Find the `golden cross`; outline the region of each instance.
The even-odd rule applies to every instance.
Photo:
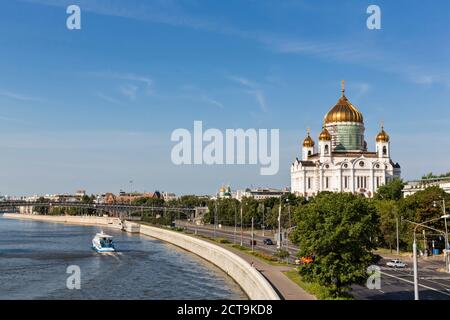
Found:
[[[341,89],[343,95],[345,91],[345,80],[342,80],[341,83]]]

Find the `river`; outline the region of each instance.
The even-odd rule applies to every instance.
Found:
[[[193,254],[174,246],[146,236],[129,234],[118,230],[104,229],[106,233],[114,236],[118,253],[104,255],[95,253],[91,248],[91,241],[95,234],[101,231],[100,227],[80,226],[22,220],[7,219],[0,216],[0,299],[86,299],[90,300],[109,299],[248,299],[240,287],[220,269]],[[81,289],[68,289],[66,283],[71,274],[66,273],[68,266],[79,266],[81,273]]]

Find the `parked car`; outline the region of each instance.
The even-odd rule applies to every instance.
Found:
[[[404,268],[408,265],[406,264],[400,260],[398,259],[393,259],[395,260],[390,260],[390,261],[386,263],[386,266],[390,267],[399,268]]]
[[[263,243],[266,245],[274,245],[273,241],[269,238],[267,238],[263,240]]]

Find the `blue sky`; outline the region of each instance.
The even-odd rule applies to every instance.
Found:
[[[393,160],[401,164],[403,179],[414,179],[430,171],[437,173],[449,171],[450,108],[450,52],[448,15],[450,2],[443,0],[426,5],[425,1],[307,1],[229,0],[225,1],[177,0],[108,0],[62,1],[50,0],[2,1],[0,12],[0,149],[0,194],[24,194],[70,192],[82,187],[93,193],[131,189],[128,181],[133,180],[133,189],[172,191],[181,194],[197,193],[212,194],[224,183],[230,183],[234,189],[250,186],[289,186],[289,165],[300,153],[300,144],[309,126],[314,137],[318,135],[324,115],[340,96],[340,79],[346,79],[346,96],[364,113],[367,139],[370,149],[374,149],[374,139],[382,119],[391,138]],[[259,176],[259,166],[175,166],[170,162],[171,132],[179,127],[192,130],[193,120],[202,120],[205,128],[280,128],[280,173],[274,176]],[[70,4],[80,5],[82,12],[82,30],[70,31],[66,28],[66,7]],[[366,29],[366,8],[371,4],[379,5],[382,12],[382,30]]]

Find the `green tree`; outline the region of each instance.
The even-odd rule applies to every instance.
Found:
[[[401,223],[398,207],[398,201],[390,200],[376,200],[373,202],[377,210],[379,216],[381,236],[382,236],[381,242],[383,246],[389,248],[392,253],[393,248],[396,248],[397,242],[397,224],[398,222],[399,234],[399,246],[404,248],[408,238],[404,238],[404,235],[407,234],[407,230],[406,225]]]
[[[35,206],[33,209],[33,211],[38,213],[39,214],[44,215],[49,214],[49,207],[44,205],[42,206]],[[42,204],[51,202],[48,200],[50,199],[43,198],[45,197],[40,197],[37,201],[38,203],[42,203]]]
[[[442,189],[437,186],[432,186],[407,197],[399,201],[398,207],[399,215],[404,218],[415,222],[420,223],[437,218],[443,215],[442,208],[439,204],[435,206],[435,202],[443,199],[450,200],[450,196]],[[412,247],[413,230],[414,226],[410,224],[407,224],[407,238],[408,248]],[[444,230],[444,221],[441,219],[433,222],[428,225],[440,230]],[[422,246],[421,241],[417,245]]]
[[[297,227],[291,236],[292,241],[300,246],[299,256],[314,256],[314,263],[300,266],[299,272],[307,281],[316,282],[328,288],[330,294],[336,297],[345,295],[353,284],[357,283],[361,284],[367,279],[366,268],[376,260],[376,256],[372,252],[376,247],[376,238],[380,235],[378,217],[375,207],[365,199],[348,193],[322,193],[317,196],[309,203],[299,208],[296,212]]]
[[[402,191],[405,185],[405,183],[400,179],[396,178],[382,186],[378,188],[377,192],[375,194],[374,198],[378,200],[400,200],[403,196]]]

